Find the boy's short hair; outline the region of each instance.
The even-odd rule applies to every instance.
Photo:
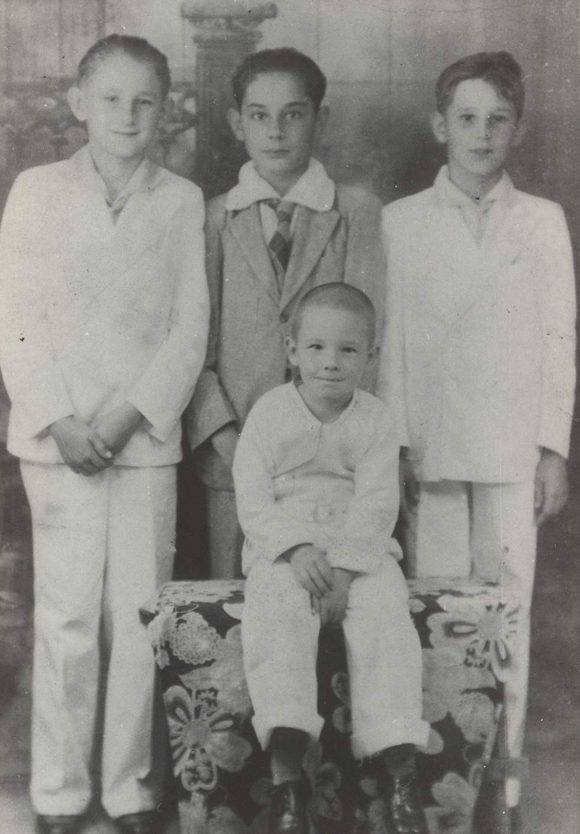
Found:
[[[523,116],[525,93],[523,82],[523,75],[521,67],[511,54],[505,51],[498,52],[481,52],[464,57],[444,69],[437,80],[435,93],[438,112],[444,115],[451,102],[457,87],[462,81],[480,79],[485,81],[495,88],[496,92],[514,107],[518,120]]]
[[[232,79],[233,95],[239,109],[241,108],[248,86],[255,77],[261,74],[279,72],[288,73],[296,76],[301,80],[306,94],[312,101],[318,111],[326,91],[326,78],[318,65],[308,56],[293,48],[284,48],[268,49],[250,54],[238,67]]]
[[[359,289],[349,284],[342,282],[330,282],[315,287],[308,291],[299,301],[291,321],[291,335],[295,340],[298,335],[305,310],[312,307],[337,309],[354,313],[365,320],[369,333],[369,344],[374,343],[375,327],[375,312],[374,305],[366,294]]]
[[[111,34],[99,40],[89,49],[81,60],[78,67],[78,83],[85,81],[94,73],[99,65],[108,58],[119,53],[123,53],[139,61],[152,65],[161,85],[163,98],[168,94],[171,84],[171,76],[166,56],[146,40],[139,37],[116,34]]]

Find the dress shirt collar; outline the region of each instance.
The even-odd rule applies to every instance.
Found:
[[[331,210],[335,201],[335,187],[334,183],[327,174],[323,166],[318,160],[311,158],[307,170],[283,198],[286,201],[304,206],[315,211],[323,212]],[[243,165],[240,170],[238,184],[228,192],[226,199],[226,209],[230,211],[237,211],[245,209],[254,203],[269,198],[281,199],[279,194],[275,190],[256,170],[251,160]]]
[[[512,203],[515,195],[515,189],[511,179],[504,169],[500,179],[496,184],[485,196],[482,200],[477,202],[452,182],[449,176],[448,165],[443,165],[439,172],[434,183],[434,189],[437,200],[441,203],[449,206],[470,207],[478,207],[496,202]]]
[[[156,187],[162,177],[163,169],[148,158],[144,158],[122,190],[111,203],[105,182],[97,169],[87,144],[74,154],[70,161],[78,168],[79,177],[86,186],[101,193],[113,210],[120,211],[130,196],[136,192],[149,191]]]

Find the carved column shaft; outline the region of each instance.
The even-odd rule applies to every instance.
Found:
[[[196,142],[196,178],[208,196],[223,192],[234,184],[240,164],[244,158],[243,151],[233,137],[227,123],[226,112],[232,103],[231,78],[236,68],[243,59],[255,49],[263,35],[257,29],[265,19],[275,17],[278,11],[274,3],[249,0],[186,0],[182,5],[182,14],[194,27],[193,39],[197,46],[196,71],[196,86],[198,93],[198,118]]]

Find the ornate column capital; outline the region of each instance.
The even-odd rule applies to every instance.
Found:
[[[209,196],[226,191],[236,181],[238,169],[246,157],[242,146],[235,141],[227,123],[226,112],[232,103],[231,78],[236,68],[246,56],[254,51],[262,36],[259,27],[267,19],[276,17],[278,11],[275,3],[264,0],[183,0],[181,7],[182,16],[191,23],[194,31],[193,40],[197,47],[195,78],[198,106],[198,120],[196,140],[196,180]]]
[[[193,37],[194,41],[199,44],[209,41],[249,40],[255,44],[260,40],[262,36],[258,29],[265,19],[277,17],[277,8],[275,3],[264,0],[183,0],[181,8],[181,15],[190,22],[196,31]]]

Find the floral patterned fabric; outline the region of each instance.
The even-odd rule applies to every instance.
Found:
[[[175,777],[178,785],[182,834],[263,834],[266,829],[267,808],[272,787],[267,756],[260,751],[251,723],[252,709],[242,666],[241,623],[244,581],[169,582],[142,611],[161,676]],[[410,609],[422,643],[424,672],[424,717],[432,727],[427,749],[418,755],[419,777],[431,834],[468,834],[483,769],[491,755],[503,700],[503,684],[509,674],[518,621],[518,599],[496,585],[476,581],[410,580]],[[342,630],[322,629],[318,661],[319,711],[325,720],[320,742],[308,751],[303,767],[311,786],[310,813],[320,834],[385,834],[384,809],[370,763],[354,761],[349,747],[350,713],[348,680]]]

